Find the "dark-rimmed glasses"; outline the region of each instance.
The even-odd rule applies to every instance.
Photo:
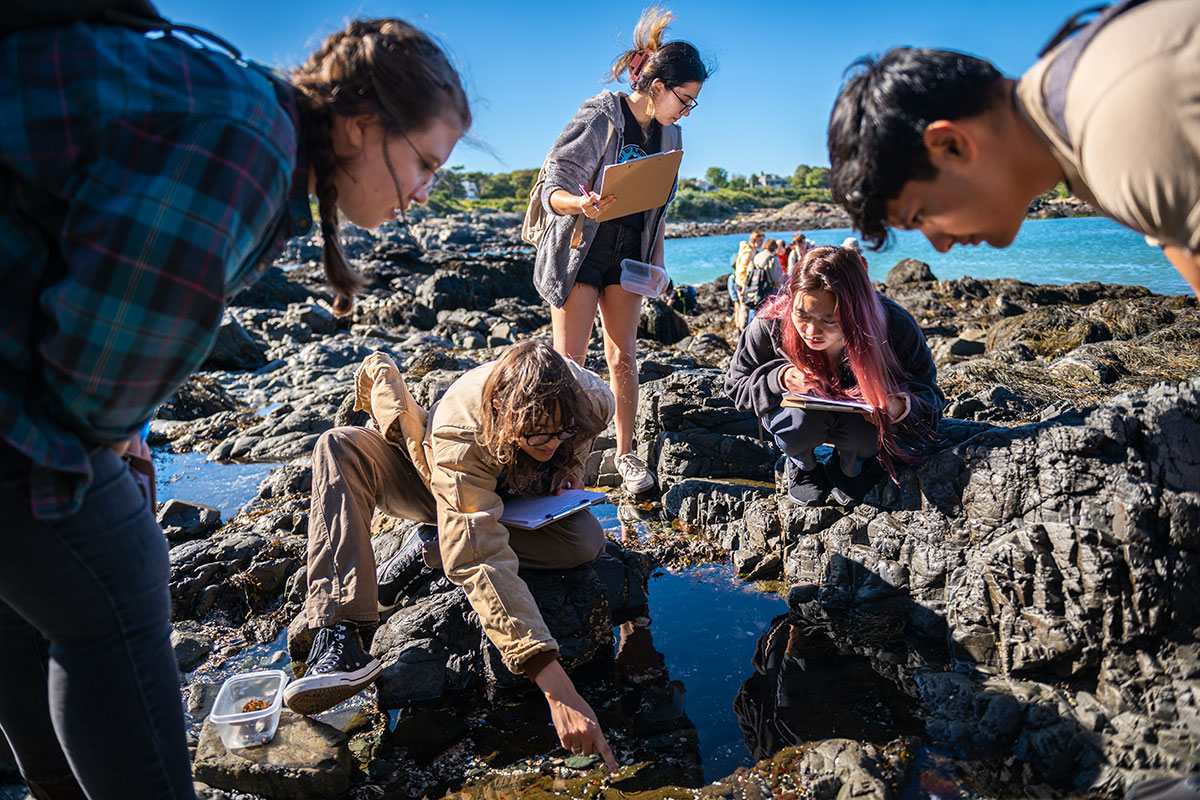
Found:
[[[689,101],[677,93],[674,88],[668,87],[669,91],[676,96],[676,97],[684,107],[683,113],[688,114],[698,106],[698,100],[693,99]]]
[[[564,441],[571,438],[575,435],[576,431],[572,430],[565,430],[554,433],[542,433],[528,434],[522,437],[526,444],[532,447],[540,447],[545,445],[556,439],[560,441]]]

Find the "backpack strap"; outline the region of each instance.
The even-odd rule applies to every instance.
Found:
[[[123,27],[144,33],[154,31],[176,34],[185,34],[221,48],[236,60],[242,61],[241,52],[226,40],[202,28],[172,22],[161,15],[150,0],[8,0],[8,6],[0,23],[0,37],[22,30],[46,27],[60,27],[79,21]]]
[[[1117,16],[1141,4],[1147,0],[1121,0],[1109,6],[1096,6],[1077,13],[1066,22],[1039,53],[1039,57],[1044,57],[1068,37],[1075,36],[1048,68],[1046,78],[1046,107],[1062,137],[1069,142],[1070,138],[1065,119],[1066,93],[1077,62],[1086,47],[1100,30]],[[1087,23],[1081,23],[1081,18],[1098,11],[1102,12],[1097,18]]]

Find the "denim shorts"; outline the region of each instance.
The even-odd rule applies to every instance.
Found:
[[[601,223],[576,276],[575,284],[583,283],[603,290],[604,287],[620,283],[621,275],[621,261],[625,259],[642,260],[641,245],[642,231],[615,223]]]

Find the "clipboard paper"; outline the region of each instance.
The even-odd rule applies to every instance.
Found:
[[[600,223],[665,205],[675,182],[683,154],[683,150],[672,150],[617,164],[605,166],[602,172],[600,186],[596,191],[600,196],[612,195],[617,198],[612,207],[597,218]]]
[[[581,490],[568,490],[559,495],[514,499],[505,502],[504,511],[499,520],[502,524],[523,529],[537,529],[602,501],[607,497],[605,493],[579,489]]]
[[[874,409],[870,404],[854,401],[839,400],[798,393],[784,392],[782,396],[781,407],[797,407],[815,410],[823,410],[843,412],[861,412],[869,414],[873,413]]]

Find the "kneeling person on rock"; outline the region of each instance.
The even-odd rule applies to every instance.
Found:
[[[945,399],[936,382],[936,368],[924,336],[911,314],[872,287],[862,258],[846,247],[811,248],[789,275],[783,291],[762,308],[739,341],[725,380],[726,391],[740,410],[754,412],[788,458],[788,496],[799,505],[820,504],[832,490],[834,499],[845,506],[861,499],[879,473],[864,468],[868,459],[878,459],[891,475],[893,457],[908,462],[918,461],[932,444]],[[784,392],[864,402],[873,407],[871,414],[782,406]],[[814,454],[816,446],[832,443],[837,468],[824,475]]]
[[[528,340],[509,347],[498,360],[473,369],[455,381],[429,413],[414,402],[393,359],[379,352],[368,357],[356,373],[356,409],[369,411],[379,430],[340,426],[320,437],[313,455],[313,488],[309,527],[307,623],[316,633],[305,676],[289,685],[284,699],[294,711],[313,715],[367,687],[383,670],[377,659],[363,652],[356,625],[376,623],[380,613],[420,587],[422,570],[441,568],[462,589],[509,670],[532,678],[545,694],[561,744],[575,752],[601,755],[612,770],[617,766],[593,710],[579,694],[558,660],[558,647],[517,567],[566,570],[594,560],[604,552],[606,539],[599,521],[586,509],[534,531],[502,525],[505,496],[539,496],[582,487],[583,464],[597,435],[613,416],[615,402],[611,391],[597,375],[559,356],[547,342]],[[370,541],[371,520],[375,507],[392,516],[425,523],[377,573]]]

